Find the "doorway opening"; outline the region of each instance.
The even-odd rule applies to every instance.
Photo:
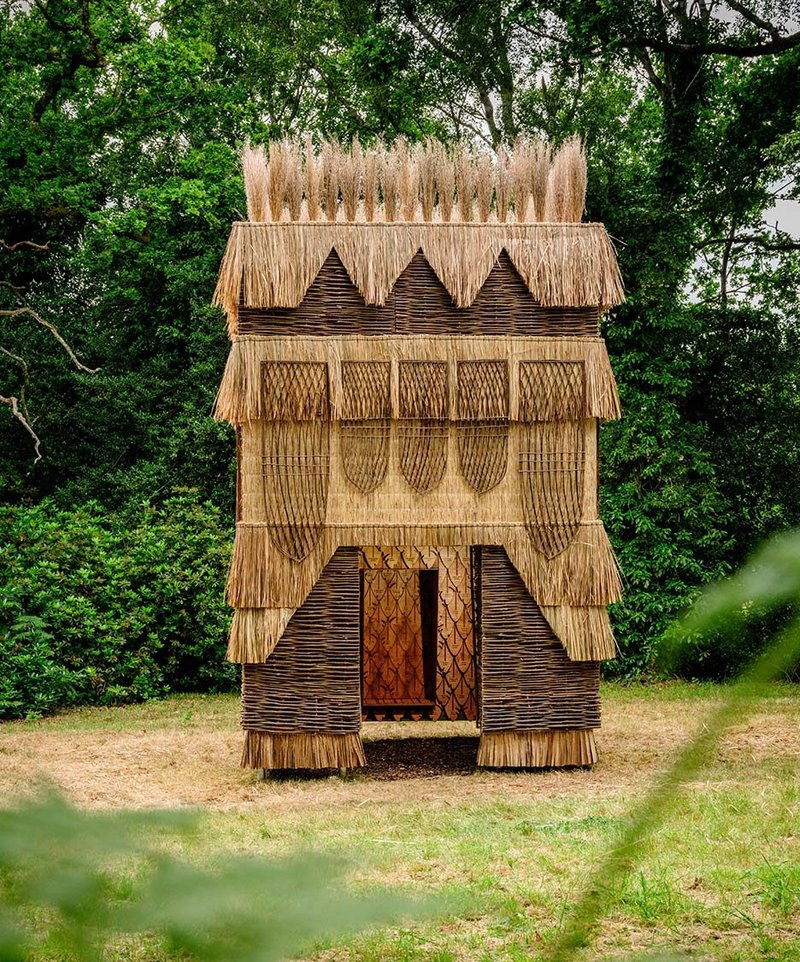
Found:
[[[362,715],[365,720],[477,720],[477,664],[473,615],[470,549],[363,548],[361,580],[361,651]]]

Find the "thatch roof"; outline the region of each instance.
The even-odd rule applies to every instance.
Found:
[[[335,251],[367,305],[384,305],[397,279],[420,250],[458,307],[471,305],[501,253],[505,250],[534,298],[544,307],[609,307],[623,300],[623,288],[613,247],[602,224],[580,224],[585,202],[586,162],[581,143],[573,137],[555,151],[542,142],[519,139],[511,151],[479,154],[462,144],[451,150],[433,140],[411,147],[401,139],[393,145],[363,149],[356,138],[347,148],[334,141],[318,145],[284,140],[244,151],[242,159],[248,207],[248,221],[234,223],[213,301],[228,313],[230,333],[236,335],[238,306],[268,309],[298,307],[331,251]]]
[[[240,222],[233,225],[213,301],[227,311],[231,333],[235,335],[238,307],[291,308],[299,305],[329,254],[334,249],[366,304],[382,305],[417,251],[421,251],[458,307],[470,306],[504,249],[534,298],[543,306],[608,307],[622,302],[623,288],[614,249],[602,224],[397,224],[355,224],[314,222],[253,224]]]

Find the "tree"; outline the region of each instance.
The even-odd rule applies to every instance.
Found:
[[[628,301],[604,322],[627,417],[603,430],[604,512],[628,581],[627,599],[615,615],[629,673],[647,666],[653,643],[701,584],[739,562],[752,544],[775,528],[798,522],[796,418],[798,241],[763,222],[776,190],[797,196],[800,41],[788,3],[655,0],[455,3],[450,0],[206,0],[190,5],[168,1],[7,2],[2,41],[14,68],[0,79],[0,93],[7,108],[0,140],[5,189],[0,204],[0,237],[48,245],[47,252],[15,254],[10,282],[26,290],[29,307],[54,323],[79,356],[102,368],[93,378],[79,378],[46,349],[39,329],[15,327],[9,350],[30,359],[31,401],[48,455],[32,475],[20,444],[3,446],[8,496],[33,499],[47,493],[66,503],[98,498],[110,508],[160,497],[179,478],[230,511],[233,497],[231,437],[207,418],[226,352],[220,316],[207,307],[229,222],[245,210],[235,154],[244,140],[305,132],[343,137],[467,137],[488,146],[511,141],[519,130],[557,140],[579,132],[589,151],[588,217],[604,221],[618,242]],[[1,423],[4,440],[20,439],[22,427]]]

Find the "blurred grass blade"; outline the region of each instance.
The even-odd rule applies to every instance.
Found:
[[[590,943],[595,926],[608,909],[615,892],[640,859],[648,840],[672,812],[682,787],[698,774],[729,727],[744,720],[758,696],[763,694],[768,683],[794,666],[800,657],[800,619],[796,619],[758,657],[729,689],[721,703],[711,711],[697,736],[680,750],[643,803],[635,808],[621,837],[603,859],[545,957],[550,962],[568,962],[578,950]],[[727,620],[738,616],[744,606],[757,602],[773,606],[800,598],[800,533],[794,532],[767,544],[739,574],[707,591],[675,631],[674,644],[696,631],[724,628]]]

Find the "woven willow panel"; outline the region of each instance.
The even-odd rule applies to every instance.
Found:
[[[519,420],[526,421],[574,420],[586,416],[586,383],[584,362],[580,361],[561,361],[521,361],[519,368]]]
[[[583,421],[556,421],[552,422],[536,422],[523,425],[520,452],[520,475],[523,509],[529,535],[535,547],[547,558],[554,558],[569,546],[577,534],[582,517],[586,468],[585,459],[585,431]]]
[[[449,399],[448,364],[441,361],[400,361],[399,366],[399,420],[398,428],[400,468],[411,488],[421,493],[432,490],[442,481],[447,465]]]
[[[243,665],[243,696],[242,727],[247,730],[270,732],[314,732],[337,733],[358,732],[361,722],[360,689],[360,641],[359,608],[360,583],[358,548],[339,548],[327,565],[305,602],[292,617],[283,635],[266,664]]]
[[[457,367],[457,441],[461,471],[468,484],[480,493],[487,492],[501,482],[506,473],[508,458],[509,375],[507,361],[459,361]]]
[[[551,729],[592,729],[600,726],[599,666],[597,662],[571,662],[501,547],[485,547],[478,548],[481,607],[481,727],[484,732]]]
[[[239,305],[237,331],[241,334],[282,335],[290,328],[294,334],[349,334],[371,335],[436,333],[559,336],[597,336],[599,332],[599,310],[595,307],[543,307],[533,297],[506,252],[502,251],[472,305],[458,308],[422,253],[418,251],[400,276],[383,306],[367,305],[350,278],[338,254],[333,249],[326,259],[301,304],[295,308],[256,308]]]
[[[391,403],[390,386],[391,362],[375,361],[343,361],[341,366],[342,388],[342,403],[340,437],[342,470],[349,481],[364,494],[371,492],[381,484],[386,476],[389,460],[391,420]]]

